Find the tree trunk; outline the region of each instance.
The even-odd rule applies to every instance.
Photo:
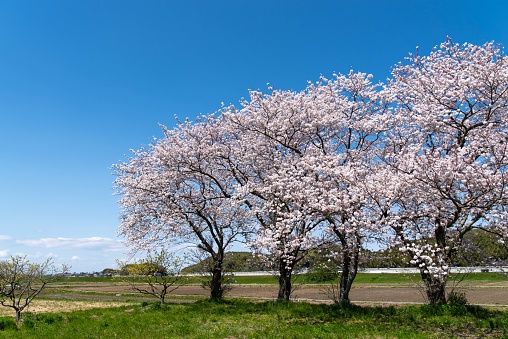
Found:
[[[280,258],[279,261],[279,290],[277,299],[280,301],[289,301],[292,290],[292,285],[291,281],[292,275],[292,266],[288,266],[284,259]]]
[[[18,324],[18,327],[21,323],[21,311],[23,310],[19,309],[15,309],[16,311],[16,324]]]
[[[449,273],[447,272],[439,272],[436,274],[432,272],[429,272],[428,268],[425,262],[419,260],[414,263],[417,268],[419,268],[421,277],[424,284],[425,291],[425,295],[430,305],[446,304],[446,291],[447,275],[442,273]],[[434,255],[439,256],[439,261],[441,268],[444,266],[449,266],[450,259],[449,252],[445,251],[446,245],[446,228],[441,225],[437,221],[437,225],[434,231],[434,238],[440,251],[435,251]],[[405,248],[411,248],[412,242],[406,239],[405,238],[402,229],[396,229],[397,234],[404,242]],[[414,256],[419,257],[422,253],[418,253],[413,250],[409,250],[409,254],[413,257]],[[434,260],[438,260],[436,256]],[[422,267],[419,266],[423,263]]]
[[[425,286],[427,298],[431,305],[444,304],[446,303],[446,291],[445,291],[447,279],[447,275],[439,274],[437,276],[427,271],[421,269],[421,276]],[[437,252],[436,255],[441,255],[441,260],[446,263],[450,262],[447,254],[444,250],[446,246],[446,228],[438,224],[435,230],[435,237],[436,243],[441,250],[439,254]]]
[[[431,305],[446,304],[446,294],[445,290],[446,286],[446,279],[439,277],[434,277],[434,275],[430,273],[421,272],[421,277],[424,282],[425,286],[425,290],[428,301]]]
[[[348,250],[343,253],[343,258],[342,271],[340,279],[339,292],[339,304],[345,304],[350,302],[349,295],[354,280],[357,274],[359,257],[359,251],[356,249],[353,257]]]
[[[215,263],[217,264],[213,267],[210,285],[211,292],[210,290],[210,299],[215,300],[220,299],[223,297],[224,291],[223,281],[222,262],[219,263]]]
[[[338,303],[342,305],[343,304],[349,303],[349,295],[353,282],[356,277],[358,268],[359,256],[362,238],[357,232],[349,235],[340,231],[340,230],[334,227],[333,231],[340,241],[341,245],[342,262],[341,269],[342,267],[342,272],[340,276],[339,289],[339,298]]]

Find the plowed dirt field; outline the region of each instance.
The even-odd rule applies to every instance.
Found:
[[[145,296],[133,291],[128,284],[123,283],[101,282],[94,283],[90,282],[74,282],[69,284],[57,284],[53,285],[45,291],[41,298],[35,299],[27,310],[31,312],[59,312],[93,308],[112,307],[145,301],[157,301],[154,297]],[[350,294],[351,302],[361,305],[394,305],[425,303],[421,288],[412,284],[355,284]],[[493,283],[464,283],[454,289],[459,292],[465,292],[468,300],[471,304],[502,307],[508,307],[508,282],[497,282]],[[277,285],[271,284],[248,284],[244,285],[234,285],[226,296],[236,298],[247,298],[254,301],[274,300],[277,295]],[[333,302],[326,292],[327,285],[295,285],[293,300],[317,303],[329,303]],[[180,287],[166,298],[168,302],[192,302],[197,299],[205,299],[209,292],[198,285],[190,285]],[[11,309],[3,307],[0,310],[0,315],[8,315],[12,313]]]

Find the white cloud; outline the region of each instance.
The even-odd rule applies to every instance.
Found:
[[[9,236],[5,235],[0,235],[0,241],[10,240],[13,239]]]
[[[71,257],[71,260],[75,261],[80,259],[80,257],[75,255]]]
[[[0,258],[3,258],[8,257],[9,253],[9,250],[0,250]]]
[[[27,246],[48,248],[71,249],[75,249],[111,251],[122,251],[126,249],[121,241],[108,238],[99,237],[79,238],[67,238],[59,237],[57,238],[46,238],[22,240],[16,240],[16,243]]]

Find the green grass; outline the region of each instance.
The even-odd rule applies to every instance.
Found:
[[[421,278],[419,274],[399,274],[381,273],[377,274],[359,273],[354,282],[356,284],[390,284],[417,283],[421,281]],[[457,274],[451,275],[450,281],[456,281],[461,280],[464,282],[499,282],[508,281],[507,277],[498,273],[488,272],[490,273],[479,273]],[[268,275],[264,276],[235,276],[234,278],[236,283],[241,284],[277,284],[277,279],[273,276]],[[312,281],[308,275],[305,274],[295,277],[297,283],[312,283]],[[324,281],[323,284],[331,283],[331,281]]]
[[[63,277],[56,280],[55,282],[63,283],[66,282],[114,282],[118,281],[118,278],[105,276],[89,277],[84,277],[77,276],[73,277]]]
[[[235,285],[236,284],[278,284],[278,282],[277,277],[276,277],[272,275],[264,275],[262,276],[234,276]]]
[[[395,274],[383,273],[375,274],[359,273],[356,277],[354,283],[357,284],[361,283],[366,284],[377,284],[375,283],[384,284],[388,284],[411,283],[417,283],[422,278],[417,274]],[[302,275],[299,282],[308,283],[310,279],[307,275]],[[327,284],[333,281],[324,281],[323,284]]]
[[[464,282],[503,282],[508,281],[508,276],[507,276],[503,274],[491,272],[485,272],[483,273],[472,273],[452,275],[451,274],[451,278],[458,280],[463,277],[464,277]]]
[[[17,330],[11,318],[0,318],[0,338],[194,338],[391,338],[436,338],[475,337],[508,337],[508,312],[489,310],[474,306],[447,306],[433,307],[427,306],[385,307],[361,307],[353,305],[342,307],[334,305],[316,305],[305,303],[283,303],[271,302],[255,303],[239,300],[227,300],[219,303],[204,301],[188,304],[169,304],[164,306],[148,303],[117,308],[92,310],[53,314],[26,314],[21,329]]]
[[[408,274],[404,275],[400,274],[371,274],[359,273],[355,279],[355,283],[364,283],[373,284],[378,283],[383,284],[406,283],[415,283],[420,280],[420,276],[416,274]],[[278,282],[276,277],[269,275],[264,276],[234,276],[235,283],[240,284],[277,284]],[[294,276],[295,280],[295,283],[312,284],[316,283],[306,274]],[[324,281],[319,284],[328,284],[333,281]]]
[[[417,283],[421,279],[419,274],[395,274],[383,273],[375,274],[359,273],[355,279],[355,283],[376,284],[374,283],[386,284],[409,283]],[[463,282],[497,282],[508,281],[508,277],[499,273],[488,272],[484,273],[477,273],[457,274],[451,275],[451,280],[459,280],[463,278]],[[277,284],[277,278],[271,275],[262,275],[260,276],[235,276],[234,279],[236,284]],[[108,277],[69,277],[58,281],[61,282],[120,282],[122,278]],[[196,276],[194,277],[187,277],[180,282],[188,284],[190,283],[199,284],[203,278]],[[303,274],[296,277],[298,283],[312,283],[308,275]],[[332,281],[325,281],[324,284],[330,283]],[[139,281],[142,282],[141,278]]]

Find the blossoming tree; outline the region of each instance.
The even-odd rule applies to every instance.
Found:
[[[383,160],[391,167],[396,178],[391,182],[400,181],[405,182],[405,192],[394,199],[390,199],[394,204],[386,215],[402,250],[410,253],[414,265],[420,269],[429,302],[433,304],[446,302],[445,288],[452,256],[461,242],[465,234],[474,229],[482,229],[506,234],[508,135],[508,67],[506,58],[499,47],[490,42],[480,46],[470,44],[458,45],[449,39],[426,56],[411,55],[406,62],[396,66],[392,73],[393,78],[388,85],[387,92],[393,103],[391,114],[387,119],[391,124],[382,155]]]
[[[229,150],[224,145],[225,134],[217,130],[220,125],[210,116],[196,123],[184,123],[171,130],[164,128],[165,137],[154,144],[147,150],[136,151],[129,161],[115,166],[117,191],[121,195],[122,221],[119,232],[134,249],[150,249],[154,246],[183,243],[191,243],[211,257],[210,280],[205,285],[210,287],[210,299],[222,298],[225,290],[224,271],[223,263],[226,250],[236,240],[244,239],[248,236],[250,223],[246,222],[247,216],[244,204],[231,199],[236,183],[225,169],[229,166]]]
[[[257,221],[257,235],[250,243],[256,251],[273,253],[279,272],[279,299],[289,300],[292,291],[291,278],[296,265],[312,250],[322,246],[331,239],[339,244],[342,260],[339,302],[346,302],[357,271],[360,253],[365,243],[391,232],[395,245],[411,255],[413,264],[420,269],[430,304],[446,302],[445,290],[451,258],[467,233],[475,229],[487,231],[504,238],[508,222],[506,193],[507,152],[508,68],[502,50],[491,42],[479,47],[471,44],[457,45],[448,40],[427,56],[413,55],[393,69],[392,78],[384,88],[371,82],[371,76],[352,72],[313,84],[298,92],[271,89],[267,95],[254,90],[239,110],[233,106],[222,108],[220,117],[207,116],[195,123],[184,123],[171,130],[165,129],[165,138],[146,149],[135,152],[129,161],[116,166],[118,192],[122,195],[123,216],[120,231],[135,248],[149,248],[155,242],[193,242],[213,258],[211,298],[221,297],[224,253],[230,244],[239,238],[246,239],[254,230],[253,220]]]
[[[231,107],[223,110],[223,115],[229,122],[231,133],[236,136],[238,154],[237,159],[246,180],[238,188],[237,199],[247,201],[253,216],[260,226],[256,237],[250,244],[257,252],[268,252],[272,254],[279,272],[279,285],[278,300],[289,300],[292,290],[291,280],[296,264],[303,260],[306,254],[318,245],[315,232],[324,219],[317,219],[302,199],[306,191],[296,191],[292,181],[302,179],[307,175],[301,160],[304,150],[309,141],[297,113],[305,110],[304,93],[272,90],[270,94],[264,95],[259,92],[251,91],[250,101],[244,102],[241,111]]]
[[[288,299],[291,292],[291,276],[296,264],[311,250],[323,245],[325,230],[341,244],[342,268],[340,302],[347,301],[350,288],[356,274],[362,239],[368,232],[374,232],[375,225],[367,214],[367,200],[361,193],[361,187],[357,185],[368,170],[368,151],[377,144],[380,124],[376,119],[383,107],[378,103],[377,85],[370,84],[371,76],[361,73],[350,72],[347,76],[337,75],[334,80],[323,79],[315,85],[310,84],[305,90],[299,92],[271,90],[270,95],[252,91],[250,101],[244,103],[244,108],[238,111],[231,108],[224,114],[238,132],[243,157],[241,162],[251,167],[246,184],[238,191],[244,194],[247,200],[255,201],[253,211],[260,221],[261,228],[252,246],[260,251],[267,250],[278,258],[279,278],[279,299]]]

